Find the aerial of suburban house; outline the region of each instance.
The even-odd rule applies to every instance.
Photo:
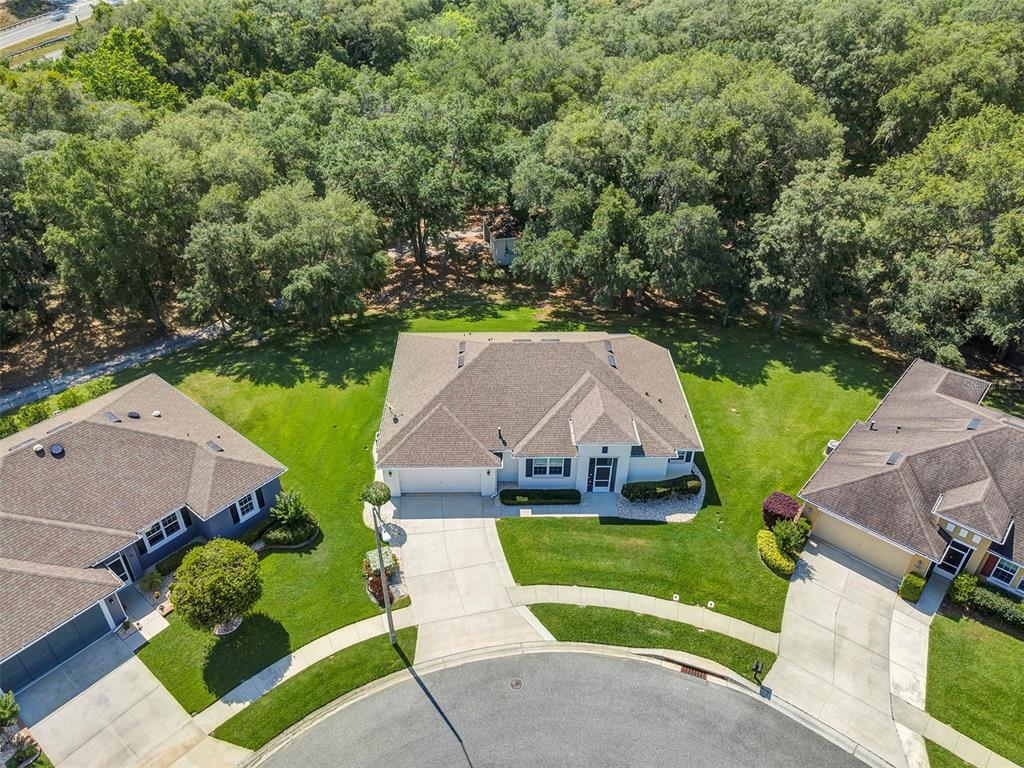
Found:
[[[867,420],[855,423],[798,494],[808,503],[816,536],[838,546],[898,577],[911,570],[923,576],[934,572],[951,578],[964,570],[979,574],[1009,591],[1024,594],[1024,454],[1024,421],[980,404],[989,387],[985,381],[917,359],[908,369]]]
[[[582,492],[619,491],[625,481],[658,480],[690,473],[702,443],[668,349],[636,336],[589,332],[585,333],[402,333],[398,340],[376,447],[376,464],[393,493],[457,493],[496,494],[500,484],[528,488],[575,488]]]
[[[209,539],[239,535],[267,515],[279,490],[284,466],[158,376],[151,374],[0,441],[0,676],[0,689],[16,691],[119,626],[127,616],[117,592],[140,578],[146,569],[198,537]]]

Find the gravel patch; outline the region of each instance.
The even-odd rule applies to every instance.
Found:
[[[695,465],[692,472],[701,479],[701,487],[698,494],[679,496],[643,502],[632,502],[620,495],[616,494],[616,508],[620,517],[628,519],[651,521],[661,521],[669,523],[684,523],[693,520],[703,505],[706,491],[706,480]]]

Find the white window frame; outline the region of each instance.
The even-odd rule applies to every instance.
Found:
[[[142,532],[142,537],[148,552],[162,545],[166,542],[181,535],[186,529],[181,509],[176,510],[162,517]],[[162,535],[155,542],[150,540],[150,536],[158,532]],[[175,521],[178,527],[169,533],[167,529],[172,526]]]
[[[250,492],[250,493],[239,498],[236,503],[240,519],[243,519],[249,516],[258,510],[258,504],[255,496],[255,492]],[[244,511],[243,504],[243,503],[247,501],[252,505],[248,511]]]
[[[532,458],[532,477],[556,477],[560,478],[567,477],[564,473],[564,464],[565,458],[553,457]],[[557,468],[557,472],[551,472],[551,468]],[[543,472],[538,471],[539,467],[543,467]]]
[[[1012,561],[1005,558],[1000,558],[993,570],[989,578],[1012,589],[1010,585],[1013,580],[1017,575],[1020,569],[1018,565]],[[1006,570],[1012,569],[1010,576],[1006,579],[997,576],[997,572],[1004,567],[1004,563],[1007,567]]]

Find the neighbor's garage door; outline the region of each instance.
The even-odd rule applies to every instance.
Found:
[[[835,546],[900,579],[906,572],[910,564],[911,556],[908,552],[892,545],[856,527],[824,513],[820,513],[813,527],[813,536]]]
[[[95,605],[84,613],[60,627],[0,664],[0,687],[4,690],[18,690],[72,656],[111,631],[100,606]]]
[[[468,469],[462,468],[415,468],[415,469],[400,469],[400,486],[402,494],[421,493],[471,493],[480,494],[480,470],[475,468]]]

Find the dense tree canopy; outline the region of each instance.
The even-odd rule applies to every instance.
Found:
[[[279,314],[316,324],[362,309],[365,293],[387,280],[386,244],[404,241],[426,273],[442,266],[431,262],[474,208],[505,207],[525,225],[514,276],[569,289],[604,306],[712,299],[724,322],[752,301],[778,325],[795,308],[833,321],[854,318],[881,332],[899,349],[960,366],[967,344],[999,356],[1022,342],[1024,319],[1024,4],[1019,0],[615,0],[462,0],[143,0],[115,8],[99,4],[93,24],[76,32],[61,60],[0,71],[0,261],[0,337],[7,339],[38,321],[53,286],[94,313],[136,312],[160,322],[169,302],[179,302],[193,319],[260,324]]]

